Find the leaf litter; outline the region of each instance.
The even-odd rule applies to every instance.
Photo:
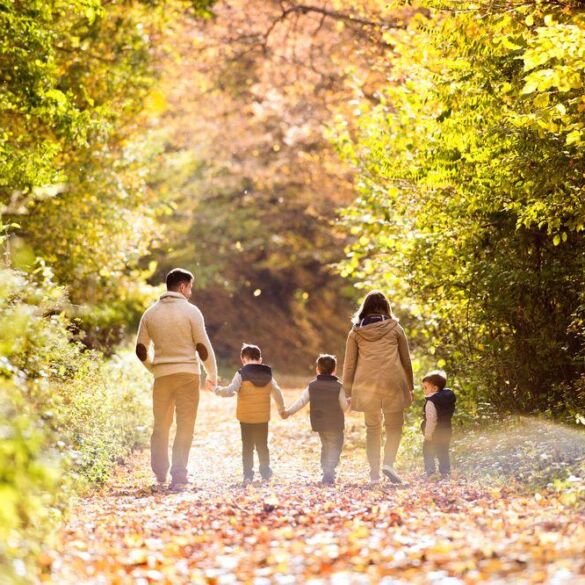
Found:
[[[319,443],[304,412],[284,421],[273,415],[270,425],[270,446],[274,479],[269,483],[256,482],[243,488],[241,481],[241,448],[239,427],[234,415],[234,402],[203,393],[190,457],[191,486],[179,493],[153,488],[147,449],[120,467],[105,488],[79,501],[61,533],[59,547],[46,552],[44,581],[59,584],[229,584],[233,583],[266,584],[424,583],[459,584],[490,583],[585,583],[585,501],[580,473],[585,446],[584,434],[567,430],[569,461],[559,468],[558,463],[563,444],[547,436],[542,427],[525,421],[509,436],[478,432],[461,435],[456,442],[453,479],[429,482],[421,477],[422,464],[415,449],[404,448],[410,459],[398,464],[407,484],[396,488],[387,483],[369,487],[361,415],[353,413],[348,417],[346,443],[335,487],[319,486]],[[551,445],[556,449],[553,470],[569,469],[561,479],[553,479],[539,454],[548,453]],[[529,482],[519,469],[534,471]],[[287,392],[287,402],[299,393]],[[549,447],[539,448],[539,436]],[[534,482],[539,473],[547,482]]]

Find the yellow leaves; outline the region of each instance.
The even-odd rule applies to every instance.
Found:
[[[20,521],[19,513],[17,507],[18,507],[19,499],[17,491],[10,486],[0,486],[0,527],[9,526],[17,526]],[[3,532],[1,528],[0,529],[0,535]],[[5,539],[8,535],[6,533],[4,537]]]
[[[279,504],[279,500],[275,494],[272,494],[264,500],[263,504],[263,508],[265,512],[272,512],[277,508]]]
[[[566,140],[565,142],[567,146],[574,144],[580,144],[582,141],[582,136],[581,131],[577,130],[573,130],[567,134]]]
[[[168,109],[168,105],[167,101],[166,96],[160,89],[154,88],[148,95],[145,100],[144,105],[144,110],[147,115],[157,116],[162,114]]]
[[[546,91],[558,83],[558,77],[554,69],[543,69],[536,72],[532,73],[526,77],[525,84],[521,92],[524,95],[532,93],[536,91]]]
[[[545,26],[550,27],[555,25],[556,24],[554,18],[555,17],[551,14],[547,14],[544,18],[544,22]]]
[[[522,45],[518,44],[511,39],[512,38],[508,36],[504,36],[500,38],[500,43],[503,48],[513,51],[517,50],[522,48]]]
[[[369,531],[367,527],[362,523],[356,522],[352,531],[349,535],[349,540],[360,540],[365,538],[369,535]]]
[[[539,93],[533,100],[533,105],[537,108],[545,108],[549,105],[550,99],[550,97],[548,93]]]
[[[147,564],[150,558],[152,558],[148,549],[139,548],[141,549],[131,549],[126,557],[121,560],[122,564],[133,565],[140,565]]]
[[[270,439],[276,477],[270,485],[257,483],[243,489],[235,485],[241,474],[240,447],[237,422],[233,416],[233,404],[205,394],[202,398],[190,468],[195,477],[196,488],[181,494],[140,494],[136,492],[149,476],[149,452],[139,454],[132,465],[125,467],[109,488],[82,501],[63,535],[62,552],[53,566],[53,583],[103,582],[124,585],[153,582],[181,585],[191,583],[339,583],[394,581],[426,583],[430,574],[450,576],[466,583],[530,581],[534,574],[551,575],[562,568],[565,574],[578,576],[585,550],[585,535],[579,509],[567,510],[559,506],[558,494],[542,490],[537,497],[509,486],[478,483],[461,475],[449,482],[430,483],[417,481],[420,460],[414,459],[415,471],[407,474],[409,487],[397,490],[383,485],[375,490],[367,488],[363,422],[359,414],[349,416],[338,486],[323,490],[312,480],[319,472],[319,442],[310,430],[305,416],[270,422]]]

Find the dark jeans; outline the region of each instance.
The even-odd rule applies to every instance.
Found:
[[[263,479],[269,479],[272,475],[272,471],[270,467],[270,458],[268,446],[268,423],[240,423],[241,427],[243,471],[245,480],[252,480],[254,475],[253,462],[255,448],[258,455],[260,473]]]
[[[435,461],[437,458],[439,465],[439,471],[442,476],[448,476],[450,473],[450,457],[449,453],[451,433],[447,431],[436,433],[432,440],[424,440],[423,445],[423,453],[425,472],[428,475],[433,475],[436,471]]]
[[[319,434],[321,442],[321,465],[324,478],[331,479],[335,479],[335,470],[339,462],[344,440],[344,435],[343,431],[320,431]]]
[[[173,420],[176,415],[176,433],[172,449],[172,460],[171,473],[173,481],[179,483],[187,481],[187,465],[192,442],[199,399],[199,375],[179,373],[165,376],[155,380],[153,390],[153,402],[154,424],[151,439],[151,466],[158,479],[162,481],[166,479],[170,463],[168,451],[169,433]]]

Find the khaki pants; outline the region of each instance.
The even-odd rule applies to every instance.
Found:
[[[370,478],[379,480],[380,474],[381,430],[383,421],[386,435],[384,449],[384,459],[383,464],[393,466],[401,439],[404,418],[403,411],[393,412],[389,412],[380,409],[364,413],[366,428],[366,448],[370,469]]]
[[[165,481],[169,467],[169,456],[168,451],[169,433],[175,411],[177,428],[172,450],[172,462],[171,473],[173,482],[181,483],[187,481],[187,468],[189,453],[191,447],[199,399],[199,391],[200,377],[194,374],[186,373],[179,373],[165,376],[155,379],[153,390],[153,402],[154,424],[151,440],[151,466],[158,480]]]

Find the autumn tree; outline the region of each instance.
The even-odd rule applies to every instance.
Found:
[[[295,356],[308,366],[322,344],[341,352],[355,292],[352,286],[331,272],[329,266],[341,259],[347,236],[332,225],[339,207],[352,201],[352,173],[348,165],[339,160],[326,134],[336,116],[358,110],[364,102],[378,102],[377,90],[385,82],[385,61],[390,50],[386,32],[404,27],[413,10],[386,9],[374,3],[363,3],[297,2],[218,2],[214,7],[215,18],[205,21],[181,21],[174,32],[175,52],[162,66],[161,115],[156,127],[166,137],[160,171],[152,188],[172,201],[166,224],[170,246],[161,248],[158,277],[172,264],[196,263],[200,301],[210,308],[208,321],[224,355],[235,351],[241,335],[258,335],[282,356]],[[256,327],[268,313],[277,324],[278,342],[273,343],[274,331]]]
[[[436,359],[465,381],[472,396],[488,398],[505,410],[569,412],[573,418],[582,412],[583,338],[585,195],[583,191],[584,156],[583,126],[585,63],[583,56],[585,17],[580,2],[494,2],[466,3],[422,2],[433,14],[414,18],[407,29],[393,34],[398,54],[381,103],[359,117],[360,130],[357,139],[340,126],[337,146],[356,167],[359,198],[345,211],[343,223],[355,238],[340,269],[342,274],[356,276],[366,285],[385,287],[418,319],[418,333]]]
[[[0,56],[1,60],[0,121],[3,131],[0,137],[0,211],[3,222],[11,225],[11,263],[18,268],[32,269],[36,258],[41,258],[52,267],[59,282],[67,284],[82,325],[93,339],[110,344],[118,340],[120,324],[144,303],[143,275],[137,271],[137,262],[157,237],[156,218],[159,211],[156,195],[148,189],[146,178],[156,144],[142,137],[156,74],[153,47],[163,35],[163,29],[180,14],[182,18],[208,15],[209,1],[162,3],[151,2],[105,3],[100,0],[61,0],[57,2],[4,2],[0,18]]]

